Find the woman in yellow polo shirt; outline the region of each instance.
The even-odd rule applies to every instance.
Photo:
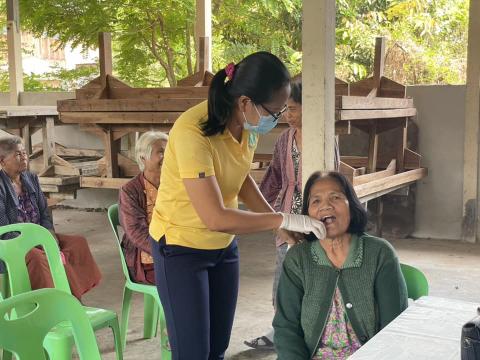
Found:
[[[173,360],[200,360],[223,359],[228,346],[237,299],[239,272],[237,244],[234,235],[277,229],[285,234],[289,231],[315,233],[318,238],[324,238],[325,230],[323,223],[303,215],[276,213],[264,199],[249,172],[259,135],[271,130],[285,111],[290,90],[288,70],[276,56],[266,52],[259,52],[248,56],[236,65],[230,64],[215,75],[210,86],[208,100],[188,110],[178,118],[170,132],[162,169],[160,184],[150,227],[150,233],[155,269],[156,284],[165,313]],[[239,197],[251,211],[238,210]]]

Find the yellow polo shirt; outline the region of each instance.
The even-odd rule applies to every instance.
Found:
[[[182,179],[189,179],[215,176],[220,188],[225,208],[238,208],[238,194],[245,179],[249,172],[256,145],[252,147],[248,145],[249,131],[243,130],[241,144],[236,140],[228,130],[223,133],[208,137],[203,135],[200,125],[207,119],[207,102],[205,101],[191,108],[181,115],[176,121],[170,132],[162,168],[159,188],[151,222],[149,227],[150,235],[157,241],[165,234],[166,243],[199,249],[219,249],[226,248],[233,239],[233,235],[208,230],[201,220],[193,206],[184,186]]]

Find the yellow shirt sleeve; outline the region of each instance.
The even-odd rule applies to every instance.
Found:
[[[175,155],[180,176],[182,179],[187,178],[191,179],[196,178],[201,178],[215,175],[213,156],[213,151],[208,137],[204,136],[199,128],[194,126],[181,126],[175,130],[173,145],[173,151]],[[172,139],[170,136],[170,142]]]

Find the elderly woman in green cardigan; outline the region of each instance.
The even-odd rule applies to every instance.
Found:
[[[302,214],[321,220],[326,225],[327,237],[320,240],[308,235],[305,241],[291,248],[286,255],[277,293],[277,309],[273,324],[275,332],[274,341],[279,360],[293,360],[346,359],[403,311],[407,306],[407,289],[394,248],[385,240],[364,233],[367,221],[367,214],[346,177],[336,172],[325,173],[316,172],[309,177],[304,190]]]

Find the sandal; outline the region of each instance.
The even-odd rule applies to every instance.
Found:
[[[266,336],[262,336],[254,339],[250,341],[244,341],[244,344],[254,349],[274,350],[274,346],[273,342],[269,340]]]

